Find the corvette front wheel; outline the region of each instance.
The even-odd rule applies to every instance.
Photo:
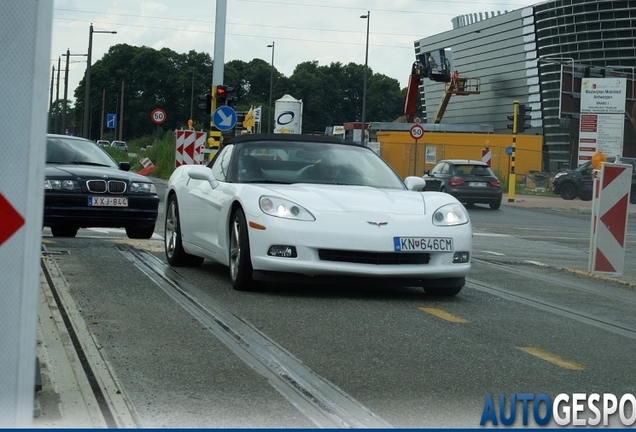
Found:
[[[230,229],[230,240],[229,263],[231,282],[234,289],[240,291],[255,289],[258,284],[252,277],[253,270],[252,266],[247,223],[243,210],[239,208],[232,214]]]

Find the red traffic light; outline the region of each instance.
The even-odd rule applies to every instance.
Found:
[[[217,86],[216,90],[216,94],[219,96],[224,96],[227,92],[227,90],[225,86]]]

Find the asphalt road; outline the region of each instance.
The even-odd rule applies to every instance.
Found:
[[[230,286],[226,269],[207,262],[200,268],[170,270],[164,262],[160,223],[157,237],[147,241],[132,241],[116,230],[81,230],[77,239],[57,239],[43,233],[45,267],[49,274],[40,311],[44,388],[40,395],[35,427],[303,427],[478,427],[487,395],[592,392],[623,394],[634,390],[636,376],[631,365],[636,334],[636,276],[631,266],[619,277],[588,275],[590,203],[518,196],[497,211],[479,207],[469,209],[476,233],[473,266],[466,288],[454,299],[430,297],[418,288],[310,287],[290,285],[271,286],[260,292],[235,292]],[[633,216],[627,229],[627,262],[634,263],[636,229]],[[74,337],[79,341],[85,361],[68,349]],[[64,314],[71,325],[64,327]]]

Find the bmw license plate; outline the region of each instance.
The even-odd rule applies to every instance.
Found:
[[[486,183],[484,182],[469,182],[468,185],[470,187],[486,187]]]
[[[128,207],[128,199],[125,197],[92,197],[88,196],[88,206],[97,207],[95,206],[104,207]]]
[[[414,252],[454,252],[453,239],[451,238],[431,238],[423,237],[425,238],[415,237],[394,237],[394,251],[399,252],[405,252],[409,251]]]

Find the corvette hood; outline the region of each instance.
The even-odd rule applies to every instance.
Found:
[[[426,213],[426,207],[424,198],[421,192],[381,189],[363,186],[342,186],[295,184],[289,185],[262,186],[262,193],[280,197],[288,199],[312,211],[329,212],[354,212],[411,215],[422,215]]]

